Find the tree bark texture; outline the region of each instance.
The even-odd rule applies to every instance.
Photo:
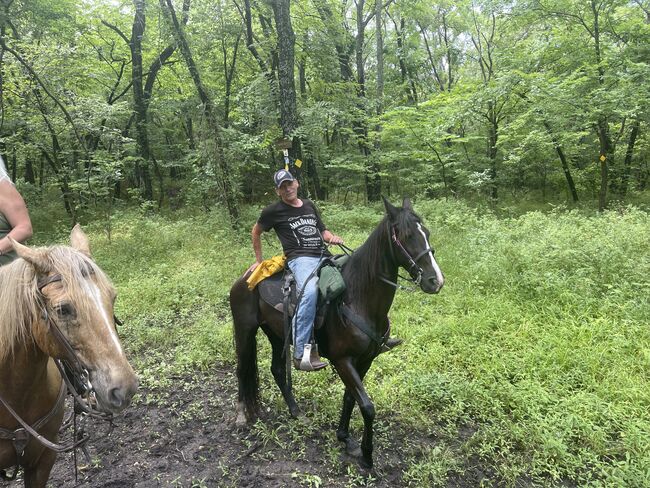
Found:
[[[628,191],[631,174],[632,159],[635,145],[640,129],[640,120],[638,117],[633,123],[625,155],[621,186],[621,196],[625,197]]]
[[[137,147],[141,160],[136,166],[136,177],[139,186],[144,186],[144,199],[153,200],[153,191],[152,182],[149,170],[150,150],[147,131],[146,108],[143,86],[142,47],[142,41],[146,27],[145,0],[134,0],[135,12],[130,43],[132,62],[132,79]]]
[[[295,35],[292,27],[290,15],[290,0],[272,0],[271,4],[273,11],[276,28],[278,51],[278,77],[279,95],[280,123],[284,138],[291,138],[298,124],[296,101],[296,92],[294,75],[295,57]]]

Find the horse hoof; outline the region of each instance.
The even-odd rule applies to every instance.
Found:
[[[246,416],[243,412],[239,411],[238,410],[235,421],[235,426],[238,428],[242,428],[246,426],[248,422]]]
[[[367,474],[372,474],[373,467],[373,463],[372,459],[368,460],[367,459],[363,457],[359,457],[358,460],[359,467]]]
[[[356,446],[357,447],[349,448],[348,447],[347,453],[351,456],[352,456],[356,458],[361,458],[362,454],[360,447]]]
[[[296,408],[292,409],[290,409],[290,414],[292,418],[297,419],[301,419],[305,418],[305,416],[297,406]]]
[[[343,441],[345,442],[346,454],[355,458],[359,458],[363,455],[360,447],[357,441],[351,438],[349,438]]]

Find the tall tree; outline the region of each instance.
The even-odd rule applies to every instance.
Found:
[[[189,45],[177,16],[171,0],[160,0],[160,4],[163,11],[168,18],[178,45],[199,96],[214,143],[214,157],[221,174],[219,179],[222,192],[233,227],[238,227],[239,211],[235,196],[235,189],[229,164],[224,153],[224,144],[221,127],[218,121],[214,104],[203,83]]]

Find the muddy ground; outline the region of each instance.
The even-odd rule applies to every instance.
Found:
[[[423,459],[427,451],[438,442],[433,436],[406,431],[378,407],[375,442],[375,468],[369,475],[358,468],[354,460],[344,455],[335,433],[337,419],[332,419],[329,428],[320,432],[299,423],[311,420],[294,420],[272,408],[257,426],[249,429],[237,429],[234,424],[234,400],[236,386],[231,367],[216,367],[210,371],[192,379],[175,378],[176,387],[168,394],[142,389],[135,403],[116,419],[112,432],[105,423],[89,423],[89,429],[94,431],[89,447],[91,463],[86,462],[82,454],[78,453],[80,467],[76,484],[72,454],[61,455],[54,467],[48,487],[149,487],[168,486],[191,487],[332,487],[370,486],[383,487],[415,486],[421,484],[404,478],[404,473],[413,463]],[[467,464],[447,478],[446,486],[476,487],[487,477],[479,465],[468,460]],[[5,485],[13,488],[23,485],[18,481]]]

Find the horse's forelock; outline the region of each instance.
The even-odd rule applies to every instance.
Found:
[[[397,235],[401,238],[406,239],[410,237],[416,229],[415,223],[421,222],[420,217],[414,212],[410,210],[406,209],[401,209],[397,217],[395,224]]]
[[[91,275],[101,294],[104,295],[112,291],[112,284],[108,278],[94,261],[82,253],[70,247],[64,246],[56,246],[51,249],[48,257],[53,269],[57,273],[61,275],[63,285],[66,293],[77,308],[93,309],[96,305],[91,296],[87,293],[87,289],[86,285]]]

